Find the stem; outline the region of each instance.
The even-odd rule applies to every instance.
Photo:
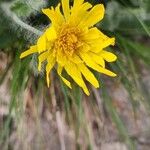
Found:
[[[11,4],[9,3],[2,3],[1,6],[0,6],[7,16],[11,18],[11,20],[12,20],[17,24],[21,26],[23,28],[27,30],[32,32],[33,33],[37,35],[40,35],[44,33],[42,32],[37,29],[36,29],[33,27],[27,24],[20,19],[16,14],[12,12],[10,8],[11,6]]]

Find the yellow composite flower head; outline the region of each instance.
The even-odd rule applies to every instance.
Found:
[[[61,1],[56,8],[51,7],[50,9],[43,9],[42,11],[51,21],[50,25],[37,41],[36,45],[31,46],[29,50],[26,51],[21,54],[20,58],[24,58],[28,55],[35,53],[38,53],[38,69],[40,72],[42,62],[47,61],[46,68],[47,84],[49,88],[50,80],[49,75],[52,68],[56,67],[58,74],[67,86],[71,88],[71,83],[67,79],[62,76],[62,71],[65,70],[69,76],[71,76],[74,81],[82,88],[87,95],[89,95],[89,91],[83,79],[83,77],[88,81],[95,87],[98,88],[99,84],[97,80],[89,68],[113,77],[117,75],[110,71],[105,68],[105,61],[110,62],[115,61],[117,57],[112,53],[108,52],[104,49],[110,45],[114,45],[115,41],[115,38],[110,38],[104,34],[94,26],[95,24],[103,19],[104,15],[104,7],[102,4],[98,4],[93,7],[90,3],[86,2],[84,4],[84,0],[73,0],[73,6],[69,6],[69,0],[61,0]]]

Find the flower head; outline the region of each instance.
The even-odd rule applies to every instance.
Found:
[[[39,59],[38,69],[40,72],[42,62],[47,61],[46,67],[47,83],[49,87],[50,81],[49,76],[50,72],[55,65],[58,73],[58,74],[67,86],[71,88],[71,83],[67,79],[62,76],[62,71],[65,70],[69,76],[71,76],[74,81],[82,88],[87,95],[89,95],[89,92],[83,79],[83,77],[88,81],[95,87],[99,87],[99,83],[89,68],[91,68],[101,73],[114,77],[116,74],[110,71],[105,68],[105,61],[111,62],[116,60],[116,56],[113,54],[104,50],[104,49],[110,45],[114,45],[115,41],[115,38],[110,38],[104,34],[94,26],[96,23],[103,19],[104,13],[104,6],[101,4],[95,5],[93,8],[90,3],[86,2],[84,4],[84,0],[74,0],[72,8],[69,4],[69,0],[61,0],[61,4],[60,4],[55,8],[51,7],[51,9],[42,9],[43,13],[48,16],[51,21],[51,24],[41,36],[38,40],[36,45],[30,47],[30,49],[22,53],[20,57],[21,58],[25,57],[30,54],[38,53],[38,61]],[[61,5],[62,7],[62,13],[61,10]]]

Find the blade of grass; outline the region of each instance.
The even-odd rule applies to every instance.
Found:
[[[149,37],[150,37],[150,31],[146,24],[142,21],[134,11],[135,10],[133,10],[129,8],[130,9],[126,9],[132,14],[133,14],[138,21],[141,25]],[[126,1],[120,0],[124,5],[128,8],[128,3],[127,5]]]
[[[137,70],[137,66],[136,65],[133,61],[130,53],[132,52],[133,48],[129,45],[127,40],[123,38],[120,35],[116,37],[118,37],[118,43],[119,47],[123,47],[124,51],[124,53],[126,56],[127,61],[128,63],[128,67],[129,65],[128,69],[125,68],[126,67],[122,67],[123,65],[119,67],[120,69],[124,68],[122,71],[123,72],[125,72],[125,70],[130,70],[130,74],[132,78],[132,80],[130,79],[129,81],[127,73],[124,73],[124,78],[128,79],[126,89],[127,89],[131,96],[131,98],[132,98],[139,101],[139,102],[142,101],[149,113],[150,103],[147,99],[149,99],[149,97],[146,97],[145,92],[144,93],[142,86],[141,88],[141,84]],[[128,90],[132,88],[129,87],[133,87],[133,90]],[[137,46],[139,45],[136,45],[136,48],[138,48]],[[122,63],[118,64],[118,65],[122,65],[120,64]],[[141,48],[140,46],[139,49]],[[131,42],[130,43],[131,45]]]
[[[131,51],[129,52],[138,56],[148,65],[150,65],[150,53],[149,55],[150,51],[150,48],[142,44],[138,43],[134,41],[134,43],[132,40],[132,42],[129,40],[125,38],[121,37],[123,42],[128,46],[128,50]]]
[[[80,130],[80,129],[83,117],[83,113],[82,100],[82,92],[80,88],[76,86],[73,86],[73,93],[72,91],[73,95],[75,101],[77,114],[76,118],[77,116],[76,129],[76,139],[77,141],[79,136]]]
[[[4,72],[0,79],[0,86],[2,84],[5,78],[6,77],[9,70],[12,66],[13,64],[13,62],[10,62],[7,66],[7,67]]]
[[[12,112],[15,111],[15,112],[19,110],[17,109],[20,107],[19,111],[20,110],[21,111],[23,110],[20,108],[24,108],[20,105],[21,106],[17,105],[17,102],[17,98],[21,98],[21,92],[24,91],[24,88],[26,84],[27,79],[26,81],[25,79],[27,76],[28,69],[29,59],[27,59],[21,63],[19,57],[19,53],[17,53],[15,58],[14,63],[13,78],[11,86],[11,93],[12,95],[9,107],[9,113],[7,119],[4,123],[4,129],[0,136],[1,141],[4,141],[7,137],[8,139],[8,136],[10,132],[10,128],[9,128],[11,121],[12,116]],[[21,115],[21,112],[19,112],[15,114],[20,115]],[[22,102],[21,100],[20,103],[18,103],[19,104],[23,103]]]
[[[70,105],[68,93],[68,87],[67,89],[66,84],[65,86],[61,79],[60,78],[60,84],[64,97],[65,109],[68,123],[71,123],[72,119],[71,116],[71,112],[70,108],[71,106]]]
[[[115,124],[118,130],[120,135],[125,142],[128,146],[129,150],[135,150],[135,146],[133,142],[130,138],[127,130],[119,116],[114,106],[113,105],[112,100],[108,94],[108,93],[105,87],[103,85],[102,91],[102,95],[104,102],[106,108],[110,116],[110,117]]]

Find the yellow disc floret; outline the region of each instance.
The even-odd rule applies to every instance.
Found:
[[[79,36],[81,32],[78,28],[74,27],[70,27],[69,25],[65,25],[61,28],[63,29],[61,30],[59,35],[55,42],[55,47],[53,48],[57,51],[62,51],[64,54],[65,55],[69,57],[71,57],[77,49],[81,46],[81,42],[79,40]]]

